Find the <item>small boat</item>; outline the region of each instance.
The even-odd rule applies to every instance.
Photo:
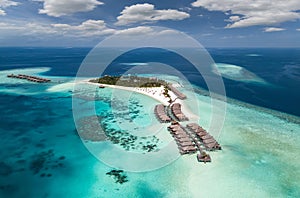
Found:
[[[104,85],[100,85],[99,88],[103,88],[102,89],[106,87]]]

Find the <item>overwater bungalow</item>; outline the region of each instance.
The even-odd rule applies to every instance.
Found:
[[[201,138],[204,136],[205,136],[209,133],[205,132],[196,132],[195,134]]]
[[[221,146],[216,142],[215,143],[211,143],[203,145],[205,146],[207,150],[211,151],[216,150],[221,150]]]
[[[173,134],[173,136],[177,139],[189,138],[187,137],[190,137],[186,134],[180,133],[182,134]]]
[[[199,127],[193,130],[196,132],[206,132],[206,130],[201,127]]]
[[[164,123],[169,122],[173,121],[172,120],[166,113],[165,110],[165,106],[161,104],[157,105],[156,104],[154,111],[154,112],[156,116],[159,121]]]
[[[176,136],[177,135],[186,135],[186,133],[182,130],[177,131],[171,132],[171,134]]]
[[[208,139],[203,140],[204,145],[205,144],[216,143],[216,140],[212,138]]]
[[[179,130],[181,127],[178,125],[172,125],[168,127],[170,130],[175,131]]]
[[[192,140],[188,137],[184,138],[178,139],[176,141],[181,143],[186,142],[190,142]]]
[[[179,125],[179,122],[178,122],[174,120],[171,122],[171,126],[174,125]]]
[[[47,79],[34,76],[32,76],[21,74],[16,75],[12,74],[8,74],[10,75],[7,75],[7,77],[12,78],[24,79],[29,81],[33,82],[42,83],[49,82],[52,80]]]
[[[207,134],[201,137],[202,140],[214,138],[212,136],[207,133]]]
[[[183,100],[187,98],[186,95],[185,95],[182,93],[177,89],[171,85],[169,83],[168,87],[179,99]]]
[[[195,145],[191,140],[190,142],[186,142],[178,143],[181,147],[190,146],[195,146]]]
[[[181,104],[177,103],[174,103],[171,107],[171,111],[172,113],[176,118],[177,119],[180,121],[186,121],[189,119],[182,113],[181,108]]]
[[[200,126],[198,124],[194,123],[189,123],[191,124],[187,124],[187,128],[196,135],[194,137],[198,139],[203,145],[206,149],[207,150],[211,151],[212,150],[221,150],[221,146],[219,144],[214,138],[213,136],[212,136]]]
[[[179,147],[181,155],[182,154],[186,154],[193,153],[197,152],[197,149],[193,146],[187,146],[185,147]]]
[[[198,128],[200,126],[198,124],[194,123],[190,123],[186,125],[189,129],[190,128],[194,130]]]
[[[197,160],[200,162],[205,162],[203,163],[210,162],[211,162],[211,158],[210,155],[209,155],[204,152],[203,153],[197,154]]]

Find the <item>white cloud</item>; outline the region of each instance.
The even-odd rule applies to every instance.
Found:
[[[85,12],[90,11],[94,9],[99,5],[101,5],[104,3],[97,0],[36,0],[39,1],[44,2],[43,5],[43,9],[40,9],[39,12],[41,14],[46,14],[50,16],[58,17],[66,15],[69,15],[78,12]]]
[[[240,20],[240,17],[238,16],[230,16],[228,20],[227,21],[231,22],[235,22]]]
[[[8,0],[0,0],[0,7],[4,8],[12,6],[16,6],[20,3],[14,1]]]
[[[116,32],[116,30],[107,27],[104,21],[100,20],[87,20],[78,25],[60,24],[45,24],[29,22],[27,23],[0,23],[1,33],[5,34],[17,34],[18,36],[25,35],[37,35],[42,36],[51,35],[60,36],[58,35],[69,37],[82,37],[99,36],[112,34]]]
[[[6,15],[5,11],[0,9],[0,16],[2,16]]]
[[[134,35],[143,35],[153,33],[153,29],[151,27],[145,26],[140,26],[132,28],[131,28],[120,30],[117,32],[116,33],[116,34],[125,35],[133,36]]]
[[[2,9],[5,8],[12,6],[16,6],[20,4],[19,3],[14,1],[8,0],[0,0],[0,16],[2,16],[6,15],[6,12]]]
[[[181,7],[183,8],[179,8],[179,10],[186,11],[188,12],[192,10],[192,8],[188,7]]]
[[[131,36],[141,36],[145,38],[147,36],[153,36],[157,35],[164,36],[164,35],[168,36],[178,34],[178,31],[167,29],[156,29],[152,27],[146,26],[138,26],[136,27],[119,30],[118,30],[114,33],[118,35]]]
[[[26,23],[16,22],[18,23],[8,22],[2,22],[1,24],[0,22],[1,35],[5,34],[10,35],[15,35],[19,36],[26,35],[30,35],[37,34],[42,35],[49,34],[53,34],[57,33],[55,30],[48,25],[37,23],[30,22]]]
[[[230,17],[227,21],[231,22],[225,28],[231,28],[246,27],[260,25],[267,25],[278,24],[284,22],[300,19],[300,13],[297,11],[300,10],[300,0],[291,0],[287,1],[275,0],[272,1],[268,0],[254,0],[250,1],[230,0],[223,1],[217,0],[198,0],[191,4],[195,7],[201,7],[205,8],[210,11],[221,11],[226,14],[235,15],[242,15],[242,17],[237,18],[237,16],[234,16],[234,18]]]
[[[24,36],[31,36],[41,38],[45,38],[51,36],[57,37],[82,38],[82,39],[87,38],[99,38],[102,36],[109,36],[115,34],[122,36],[129,36],[129,38],[135,37],[142,38],[147,38],[147,36],[165,36],[169,37],[173,35],[179,35],[177,31],[167,29],[157,29],[152,27],[146,26],[139,26],[131,28],[123,29],[114,29],[107,27],[106,23],[102,20],[88,20],[76,25],[65,24],[63,23],[48,24],[35,22],[30,22],[26,23],[18,21],[0,22],[0,37],[13,36],[21,37]]]
[[[181,20],[191,17],[188,13],[172,9],[160,10],[156,10],[152,4],[145,3],[143,4],[138,4],[130,6],[126,6],[122,12],[121,11],[121,15],[117,17],[117,20],[116,25],[126,25],[140,22],[145,23],[153,22],[161,20]]]
[[[264,27],[264,32],[276,32],[282,31],[286,30],[283,28],[269,27],[265,28]]]
[[[67,35],[84,36],[82,37],[89,36],[106,35],[115,33],[115,30],[113,29],[108,28],[103,20],[88,20],[83,22],[79,25],[59,24],[51,24],[54,29],[58,32]]]
[[[206,37],[212,36],[214,34],[210,33],[204,33],[202,34],[201,35],[201,36]]]
[[[167,46],[172,46],[181,47],[187,45],[178,38],[182,38],[182,33],[172,30],[161,28],[144,26],[140,26],[124,29],[109,29],[102,20],[88,20],[76,25],[66,24],[48,24],[36,22],[23,22],[10,20],[5,22],[0,22],[0,38],[6,38],[1,40],[0,43],[5,43],[6,41],[13,40],[18,44],[33,45],[30,43],[34,43],[38,45],[45,42],[49,45],[64,45],[65,42],[69,45],[85,45],[94,44],[105,38],[107,36],[115,35],[114,40],[114,46],[133,46],[137,43],[141,44],[145,46],[149,46],[149,43],[157,43],[157,45],[163,44]]]

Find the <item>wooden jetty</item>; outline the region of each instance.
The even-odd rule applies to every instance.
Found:
[[[42,78],[34,76],[27,75],[21,74],[16,75],[12,74],[7,75],[8,78],[14,78],[27,80],[33,82],[40,83],[44,83],[51,82],[51,80],[50,79]]]
[[[177,143],[180,154],[184,155],[185,154],[189,154],[197,152],[198,150],[195,144],[189,135],[183,127],[178,123],[171,123],[173,124],[169,126],[168,129],[176,142]]]
[[[179,151],[181,155],[189,154],[193,154],[194,153],[199,152],[197,155],[197,160],[200,162],[211,162],[211,158],[209,154],[208,154],[203,150],[212,151],[217,150],[221,150],[221,147],[217,141],[204,129],[200,126],[198,124],[194,123],[187,124],[186,128],[181,125],[177,122],[172,122],[172,123],[168,128],[169,131],[172,136],[176,142],[178,146]]]
[[[170,84],[169,83],[168,87],[179,99],[183,100],[187,98],[186,95],[185,95],[182,93],[177,89]]]
[[[195,123],[189,123],[191,124],[187,124],[187,128],[193,133],[195,134],[194,137],[195,139],[200,141],[204,146],[206,150],[211,151],[217,150],[221,150],[221,147],[219,143],[215,140],[213,136],[212,136],[205,130],[202,127]]]
[[[171,122],[171,126],[168,126],[168,130],[174,139],[181,155],[198,153],[197,156],[197,160],[200,162],[211,162],[211,158],[209,154],[208,154],[203,150],[210,151],[221,150],[220,144],[204,129],[199,125],[195,123],[191,123],[186,125],[184,128],[179,122],[184,121],[189,121],[188,117],[185,116],[181,110],[181,103],[174,103],[170,109],[165,106],[161,104],[160,105],[156,105],[154,111],[157,118],[161,123]],[[187,97],[181,94],[181,98],[178,96],[180,92],[179,93],[174,90],[176,88],[171,89],[180,99],[184,99]]]
[[[167,114],[165,109],[166,107],[164,105],[160,104],[158,105],[156,105],[154,111],[155,114],[158,120],[163,123],[171,122],[172,120]]]
[[[174,103],[171,107],[171,111],[172,113],[178,121],[185,121],[189,120],[183,113],[181,110],[181,104],[179,103]]]

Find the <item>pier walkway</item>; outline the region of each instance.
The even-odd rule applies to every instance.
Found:
[[[195,123],[189,123],[191,124],[187,124],[187,128],[191,131],[195,140],[201,142],[204,146],[206,150],[211,151],[217,150],[221,150],[221,148],[220,144],[216,141],[214,137],[210,135],[207,131],[197,124]]]
[[[27,75],[21,74],[16,75],[12,74],[7,75],[8,78],[14,78],[27,80],[32,82],[43,83],[51,82],[51,80],[50,79],[42,78],[34,76]]]
[[[194,132],[188,130],[177,122],[172,122],[172,123],[168,128],[169,131],[176,142],[178,146],[179,151],[181,155],[189,154],[193,154],[194,153],[199,152],[197,155],[197,160],[200,162],[211,162],[211,158],[210,155],[205,152],[206,148],[207,148],[203,141],[199,140]]]
[[[183,114],[180,103],[175,103],[167,107],[161,104],[155,106],[154,112],[158,120],[163,123],[171,122],[171,126],[168,126],[168,130],[174,139],[178,147],[180,155],[199,153],[197,155],[197,160],[200,162],[211,162],[211,158],[209,154],[206,153],[206,151],[210,151],[221,150],[220,144],[216,141],[214,137],[212,136],[204,129],[197,123],[190,123],[186,125],[186,127],[183,126],[178,122],[187,121],[190,119]],[[182,100],[186,98],[186,96],[170,85],[169,87],[174,94],[178,96],[178,98]]]
[[[168,87],[179,99],[183,100],[187,98],[186,95],[185,95],[182,93],[177,89],[171,85],[169,83]]]
[[[181,104],[179,103],[174,103],[171,107],[171,111],[173,115],[174,115],[178,122],[179,121],[187,121],[189,120],[188,117],[186,117],[183,113],[181,109]]]
[[[155,114],[158,120],[163,123],[170,122],[171,122],[172,119],[168,116],[166,112],[166,107],[162,104],[158,104],[160,105],[156,105],[154,111]]]
[[[197,148],[193,140],[184,128],[178,123],[171,123],[173,124],[169,126],[168,129],[175,140],[178,146],[178,148],[180,152],[180,154],[188,154],[197,152]]]

